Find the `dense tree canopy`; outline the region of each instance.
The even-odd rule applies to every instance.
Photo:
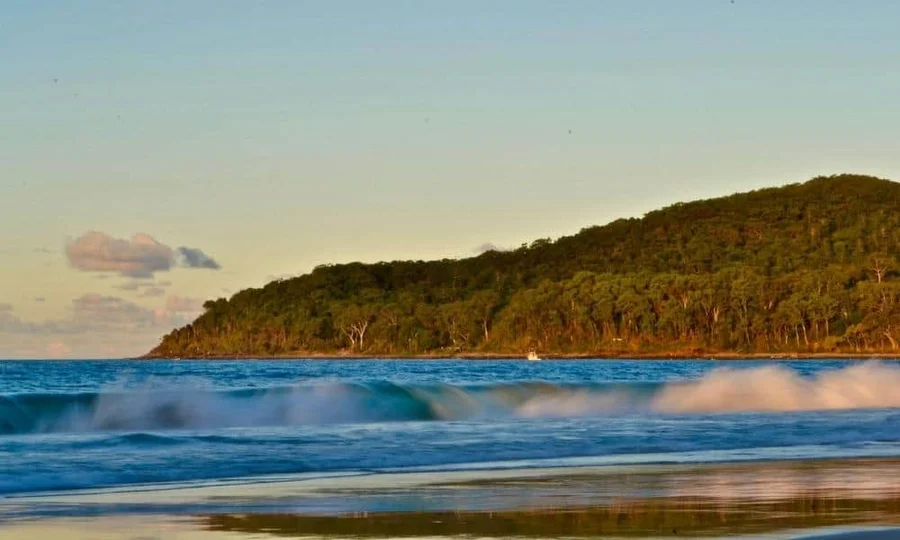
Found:
[[[553,241],[542,239],[508,252],[491,251],[470,259],[320,266],[308,274],[205,303],[205,312],[196,321],[165,336],[151,356],[303,355],[317,353],[389,355],[481,353],[519,353],[532,348],[546,353],[733,352],[897,352],[900,322],[900,184],[871,177],[841,175],[716,199],[676,204],[635,219],[623,219]]]

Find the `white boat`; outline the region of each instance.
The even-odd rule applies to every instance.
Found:
[[[529,351],[529,352],[527,356],[527,360],[532,361],[540,361],[541,359],[534,350]]]

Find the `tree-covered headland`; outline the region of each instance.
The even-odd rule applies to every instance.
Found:
[[[622,219],[554,240],[541,239],[507,252],[491,251],[469,259],[325,265],[299,277],[279,281],[205,303],[205,312],[192,323],[165,336],[149,356],[175,357],[338,354],[382,355],[520,354],[531,349],[547,354],[831,353],[900,353],[900,184],[868,176],[840,175],[814,178],[808,182],[695,202],[676,204],[634,219]]]

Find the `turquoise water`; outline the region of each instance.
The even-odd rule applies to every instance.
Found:
[[[900,364],[893,362],[804,361],[777,363],[742,361],[290,361],[2,361],[0,369],[0,495],[147,484],[255,477],[262,475],[491,469],[598,464],[707,462],[877,456],[900,456]]]

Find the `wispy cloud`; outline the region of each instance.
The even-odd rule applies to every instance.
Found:
[[[16,333],[28,331],[28,325],[21,320],[13,311],[13,305],[6,303],[0,303],[0,334],[7,333]]]
[[[201,268],[217,270],[222,268],[215,260],[208,256],[199,249],[186,247],[180,247],[176,250],[178,254],[177,263],[181,266],[188,268]]]
[[[157,281],[159,282],[136,280],[132,280],[114,286],[115,289],[133,292],[140,292],[139,296],[164,296],[164,289],[172,284],[170,281]],[[158,291],[162,291],[162,294],[152,293],[147,292],[152,289]]]
[[[137,233],[129,239],[119,239],[102,232],[91,231],[69,242],[66,247],[66,255],[70,265],[74,268],[84,271],[114,273],[136,279],[148,279],[153,277],[156,272],[165,272],[176,266],[187,268],[221,269],[220,265],[200,249],[185,247],[173,248],[144,233]]]
[[[167,299],[166,304],[166,310],[172,313],[199,313],[203,311],[204,300],[200,298],[182,297],[174,295],[170,295]]]
[[[136,291],[143,287],[148,286],[152,286],[152,283],[147,283],[139,281],[131,281],[112,286],[116,289],[126,291]]]
[[[96,294],[86,294],[72,300],[67,316],[41,321],[26,321],[17,316],[10,304],[0,304],[0,356],[12,354],[20,357],[97,356],[129,356],[144,353],[159,341],[160,336],[176,327],[185,325],[202,312],[202,299],[169,296],[163,304],[154,309],[141,306],[119,297]]]
[[[49,344],[45,347],[45,351],[50,358],[62,358],[68,356],[72,351],[72,347],[65,343],[61,341],[54,341]]]
[[[137,296],[147,298],[156,297],[160,297],[164,296],[166,292],[164,288],[158,287],[147,287]]]
[[[163,305],[155,309],[146,308],[119,297],[91,293],[83,295],[72,300],[67,317],[36,322],[24,321],[15,314],[10,304],[0,304],[0,333],[25,333],[39,335],[82,333],[100,331],[152,330],[156,332],[185,324],[203,311],[203,301],[199,299],[169,296]]]

